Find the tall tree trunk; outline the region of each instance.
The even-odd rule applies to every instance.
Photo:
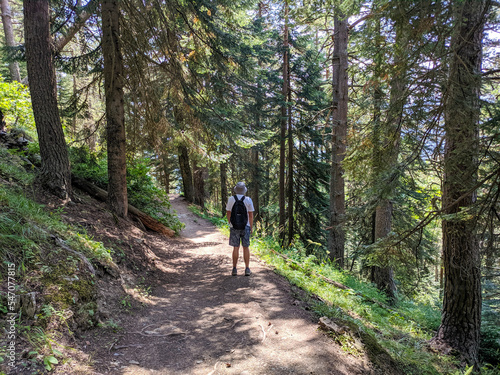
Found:
[[[182,178],[183,186],[184,197],[188,202],[193,203],[194,199],[194,192],[192,172],[190,167],[189,154],[187,147],[184,144],[179,147],[179,164]]]
[[[345,214],[345,197],[344,170],[342,164],[345,156],[346,148],[347,123],[348,103],[348,77],[347,73],[348,63],[347,57],[348,39],[348,30],[347,17],[337,11],[334,21],[334,28],[335,34],[333,58],[333,98],[332,105],[333,109],[332,116],[332,157],[330,175],[330,226],[328,239],[329,257],[340,268],[344,268],[344,254],[345,232],[343,227]]]
[[[406,99],[405,90],[407,67],[406,47],[408,40],[406,28],[408,22],[403,2],[395,3],[393,15],[395,23],[396,35],[394,47],[394,67],[393,76],[390,83],[390,101],[386,124],[382,125],[380,119],[381,94],[377,88],[376,95],[378,104],[377,113],[377,122],[374,140],[375,147],[374,163],[375,179],[380,186],[380,191],[385,190],[378,203],[375,213],[375,240],[379,240],[388,236],[391,231],[393,207],[391,200],[395,190],[399,175],[396,171],[399,153],[403,110]],[[386,293],[391,303],[396,303],[396,286],[394,281],[392,268],[388,266],[374,266],[372,270],[372,280],[378,288]],[[380,33],[380,24],[378,21],[377,28]],[[377,72],[377,78],[380,78],[380,72]],[[378,61],[379,67],[382,61]]]
[[[2,112],[0,108],[0,132],[6,132],[6,124],[3,112]]]
[[[293,152],[294,146],[293,142],[292,119],[292,111],[289,106],[288,113],[288,180],[288,193],[287,191],[288,199],[288,208],[287,212],[288,220],[288,246],[290,246],[293,240],[294,234],[294,178],[293,180],[294,173]],[[288,90],[288,102],[291,103],[291,90]],[[287,80],[290,84],[290,70],[288,70],[287,75]]]
[[[270,172],[269,153],[267,152],[268,148],[266,143],[262,151],[262,163],[265,167],[263,174],[263,180],[264,182],[262,198],[262,206],[267,208],[271,199],[270,196],[271,191],[270,186]],[[260,214],[262,219],[264,223],[264,227],[268,227],[269,223],[269,216],[267,210],[262,211],[262,209]]]
[[[227,175],[227,163],[225,162],[220,164],[220,169],[221,191],[221,211],[222,217],[226,217],[226,205],[228,200],[228,196]]]
[[[476,237],[476,216],[469,210],[475,203],[476,197],[475,186],[477,182],[479,145],[478,130],[480,111],[481,64],[482,60],[482,38],[486,16],[491,5],[490,0],[467,0],[453,3],[454,11],[455,29],[450,44],[452,51],[446,95],[445,110],[445,143],[443,193],[443,211],[447,216],[443,221],[443,256],[445,279],[442,318],[441,324],[433,341],[445,345],[457,350],[463,359],[477,366],[481,319],[481,280],[479,248]]]
[[[39,176],[42,186],[50,192],[63,199],[67,199],[71,194],[71,183],[70,166],[68,152],[60,119],[57,102],[57,85],[51,47],[51,39],[49,31],[49,0],[24,0],[24,20],[26,59],[30,84],[30,92],[35,120],[39,141],[42,165]]]
[[[193,163],[193,175],[194,197],[194,203],[200,207],[204,208],[205,204],[205,180],[207,177],[207,171],[206,167],[199,167],[197,162],[195,160]]]
[[[8,0],[1,0],[0,6],[1,4],[2,19],[6,44],[8,47],[12,47],[16,46],[16,45],[12,23],[12,12]],[[20,75],[19,66],[17,62],[9,62],[9,69],[12,81],[21,81]]]
[[[260,176],[259,155],[259,151],[257,147],[253,147],[251,150],[252,177],[251,189],[250,196],[252,199],[254,206],[254,222],[260,220],[260,201],[259,197],[260,185]]]
[[[392,268],[388,266],[372,266],[372,281],[376,284],[378,289],[386,293],[389,299],[390,304],[394,304],[396,300],[396,287]],[[391,229],[392,217],[392,203],[387,199],[383,199],[376,208],[374,223],[374,236],[375,241],[386,237],[389,233]]]
[[[163,152],[161,158],[162,158],[162,162],[163,178],[165,186],[165,190],[166,194],[170,194],[170,176],[171,170],[168,159],[167,155]]]
[[[124,82],[123,71],[123,60],[120,45],[120,30],[119,26],[120,12],[117,0],[102,0],[102,46],[104,61],[104,73],[106,104],[106,116],[107,124],[106,128],[108,163],[108,203],[112,212],[121,217],[126,217],[128,209],[126,170],[126,139],[124,117],[124,99],[123,86]]]
[[[288,0],[285,0],[285,19],[283,47],[283,69],[282,76],[283,80],[282,93],[282,97],[283,103],[281,109],[280,147],[279,185],[279,228],[281,244],[284,245],[286,213],[285,208],[285,178],[286,156],[286,134],[287,128],[288,106],[286,102],[288,98],[289,85],[288,78],[289,51],[288,36],[288,13],[289,11]]]

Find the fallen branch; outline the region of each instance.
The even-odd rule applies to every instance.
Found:
[[[262,343],[266,338],[266,333],[263,326],[261,325],[263,324],[259,324],[259,325],[261,328],[263,333],[263,337],[261,341]]]
[[[213,375],[216,371],[217,367],[220,362],[218,361],[217,361],[214,366],[214,369],[209,373],[206,375]]]
[[[175,234],[173,230],[167,227],[157,220],[129,204],[128,205],[128,212],[133,215],[135,215],[146,228],[155,232],[165,235],[172,238]],[[72,175],[72,184],[78,188],[86,192],[92,196],[102,201],[106,202],[108,198],[108,193],[104,190],[87,181],[76,176]]]
[[[143,336],[152,337],[166,337],[171,336],[184,335],[188,333],[185,331],[180,330],[173,332],[171,332],[164,334],[156,332],[156,330],[150,331],[146,331],[149,327],[161,325],[160,324],[164,322],[158,322],[160,323],[155,323],[148,325],[144,327],[139,331],[129,332],[132,333],[139,334]],[[166,322],[168,321],[163,321]],[[176,328],[178,327],[173,327]]]

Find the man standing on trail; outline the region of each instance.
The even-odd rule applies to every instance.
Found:
[[[238,182],[234,189],[235,195],[229,197],[226,207],[228,221],[230,228],[229,246],[233,246],[233,251],[232,255],[233,265],[232,276],[237,276],[237,264],[239,256],[240,241],[243,248],[243,256],[245,264],[245,276],[250,276],[251,272],[249,267],[250,257],[250,252],[249,248],[250,244],[250,236],[253,227],[254,211],[254,207],[251,198],[245,196],[247,189],[244,182]]]

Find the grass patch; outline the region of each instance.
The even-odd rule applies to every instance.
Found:
[[[82,228],[69,225],[62,220],[63,208],[50,211],[30,198],[30,189],[34,179],[33,175],[25,169],[23,161],[19,155],[15,155],[0,147],[0,221],[0,330],[6,328],[6,314],[17,313],[16,324],[17,334],[23,338],[21,347],[16,348],[19,352],[23,349],[22,345],[29,347],[29,352],[25,357],[17,359],[17,366],[26,366],[35,372],[41,369],[51,370],[64,358],[58,350],[58,342],[62,335],[72,335],[74,327],[87,328],[97,325],[96,285],[94,276],[87,264],[100,265],[105,267],[114,265],[109,250],[101,242],[93,240]],[[36,303],[32,310],[33,317],[24,304],[28,300],[27,296],[34,291]],[[0,345],[0,373],[6,365],[6,352],[2,339]],[[16,307],[8,304],[8,291],[21,301]],[[16,275],[8,279],[12,274]]]

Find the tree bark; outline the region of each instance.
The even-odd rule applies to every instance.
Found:
[[[253,147],[251,150],[252,179],[250,196],[251,196],[254,206],[254,223],[260,220],[260,201],[259,197],[260,193],[260,181],[261,177],[260,176],[259,155],[259,151],[257,147]]]
[[[16,45],[12,23],[12,12],[8,0],[1,0],[0,6],[1,4],[2,19],[5,37],[6,41],[6,45],[10,47],[15,47]],[[9,69],[12,81],[16,81],[21,82],[19,67],[18,62],[9,62]]]
[[[348,63],[347,55],[348,43],[348,20],[344,15],[336,11],[336,15],[334,21],[334,27],[335,35],[333,57],[333,89],[332,112],[332,156],[330,174],[330,226],[328,240],[329,257],[340,268],[344,267],[344,256],[345,233],[344,229],[345,207],[345,190],[343,162],[346,150],[347,123],[348,103],[348,77],[347,73]]]
[[[120,12],[117,0],[102,0],[102,47],[104,59],[104,73],[106,104],[106,116],[107,124],[106,128],[108,163],[108,203],[112,212],[121,217],[126,217],[128,208],[126,172],[126,139],[124,117],[124,98],[123,87],[124,83],[123,70],[123,61],[120,44]]]
[[[283,69],[282,76],[283,80],[282,93],[282,97],[283,103],[281,107],[281,117],[280,140],[280,154],[279,177],[279,229],[281,244],[284,245],[285,227],[286,218],[285,203],[286,199],[285,194],[285,178],[286,156],[286,133],[287,129],[288,107],[287,103],[289,87],[288,77],[289,63],[288,24],[288,10],[289,12],[288,0],[285,0],[285,19],[283,47]]]
[[[228,196],[227,175],[227,162],[226,164],[225,162],[220,164],[220,168],[221,188],[221,213],[222,217],[226,217],[226,205],[228,201]]]
[[[170,174],[171,172],[167,155],[163,152],[161,157],[162,159],[162,167],[166,194],[170,194]]]
[[[396,300],[396,286],[394,280],[393,271],[391,267],[385,266],[372,266],[372,281],[376,284],[378,289],[386,293],[389,299],[389,304],[394,304]],[[375,224],[374,233],[375,241],[386,237],[391,230],[392,218],[392,203],[385,198],[376,209],[375,214]]]
[[[480,255],[475,231],[477,218],[469,209],[476,203],[476,193],[474,189],[477,182],[479,147],[478,127],[480,112],[481,65],[482,59],[482,41],[485,19],[491,5],[490,0],[467,0],[459,2],[453,2],[455,27],[450,46],[452,51],[445,103],[445,144],[443,194],[443,210],[447,217],[443,219],[443,263],[445,276],[442,321],[432,344],[443,345],[458,351],[461,357],[471,364],[478,365],[478,355],[481,320],[481,288]]]
[[[208,176],[208,172],[206,167],[199,167],[195,161],[193,164],[193,175],[194,197],[194,203],[199,206],[203,208],[205,207],[205,181]]]
[[[51,39],[49,29],[49,0],[24,0],[24,15],[25,43],[27,68],[30,84],[30,91],[34,116],[39,140],[41,159],[41,169],[39,175],[41,185],[51,193],[63,199],[67,199],[71,194],[71,181],[69,157],[63,130],[60,119],[57,101],[57,85],[51,46]]]
[[[6,133],[6,124],[4,115],[1,109],[0,110],[0,133]]]
[[[398,180],[397,166],[400,147],[401,128],[404,105],[407,97],[405,93],[406,84],[407,66],[406,46],[408,42],[407,19],[404,3],[398,2],[395,6],[392,16],[394,20],[396,32],[394,48],[394,68],[390,85],[390,100],[386,123],[382,126],[380,118],[381,92],[376,88],[377,114],[377,126],[374,139],[375,149],[374,162],[375,180],[380,187],[379,191],[386,190],[381,196],[375,212],[375,240],[379,240],[388,236],[391,232],[393,207],[391,199],[395,191]],[[372,270],[372,281],[376,283],[377,287],[386,293],[391,304],[396,302],[396,285],[394,280],[392,267],[386,266],[374,266]],[[380,71],[376,73],[378,79]],[[379,30],[380,23],[376,24]]]
[[[294,148],[293,139],[292,111],[290,107],[288,109],[288,179],[288,190],[287,188],[288,204],[287,214],[288,220],[288,247],[292,244],[294,233],[294,173],[293,152]],[[291,91],[289,88],[288,93],[288,103],[291,103]],[[287,76],[287,80],[290,85],[290,69],[288,69]]]
[[[179,164],[182,178],[183,186],[184,197],[188,202],[193,203],[194,199],[194,193],[193,180],[192,173],[189,160],[189,155],[187,147],[184,145],[179,146]]]

